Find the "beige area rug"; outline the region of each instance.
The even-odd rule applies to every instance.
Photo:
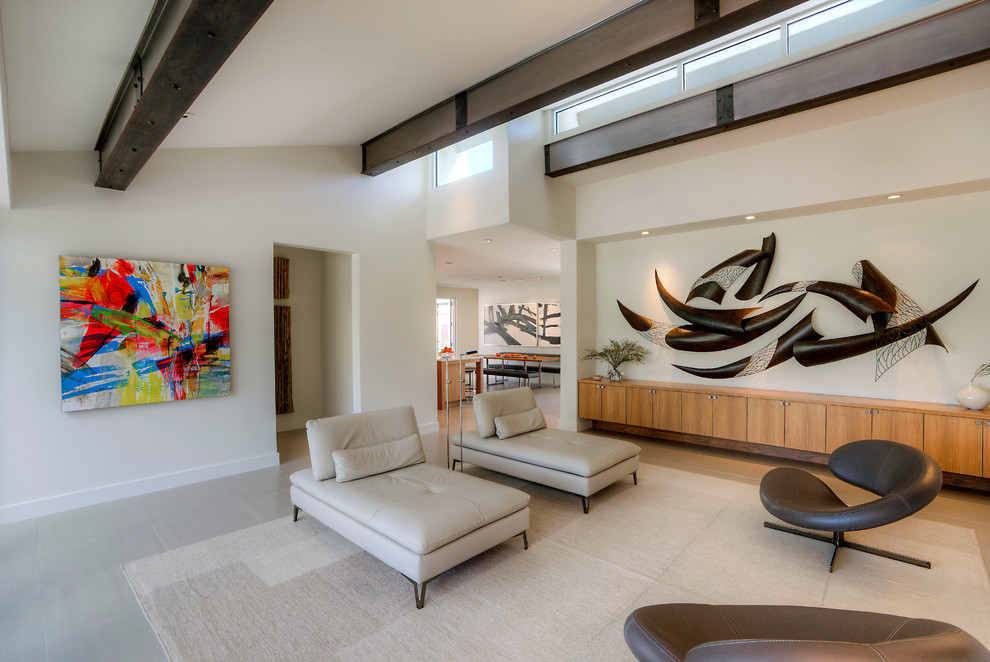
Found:
[[[990,646],[990,584],[973,530],[914,518],[879,529],[850,535],[850,539],[931,560],[934,568],[927,570],[847,549],[840,550],[834,574],[826,572],[832,546],[763,528],[764,513],[756,485],[642,464],[638,487],[625,479],[594,497],[589,515],[582,514],[578,497],[478,469],[475,474],[527,490],[533,497],[529,551],[516,537],[442,575],[427,586],[425,609],[415,610],[412,585],[401,575],[307,516],[296,523],[286,518],[127,564],[124,571],[172,660],[430,660],[632,660],[621,634],[626,616],[637,606],[667,602],[791,604],[877,611],[953,622]]]

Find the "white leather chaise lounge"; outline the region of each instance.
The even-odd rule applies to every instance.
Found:
[[[472,402],[479,430],[463,432],[461,437],[452,436],[454,467],[461,461],[555,488],[581,496],[584,513],[589,512],[590,496],[626,476],[631,475],[635,484],[641,448],[627,441],[599,436],[548,428],[529,386],[474,395]]]
[[[476,555],[519,534],[528,549],[529,496],[522,491],[427,463],[412,407],[400,408],[332,417],[306,422],[312,467],[291,474],[290,498],[295,507],[294,522],[302,510],[404,575],[413,584],[417,608],[423,608],[427,583],[443,572]]]

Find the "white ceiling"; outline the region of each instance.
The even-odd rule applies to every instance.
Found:
[[[357,145],[458,92],[634,4],[634,0],[422,0],[275,0],[190,109],[190,115],[164,141],[163,148],[335,145]],[[14,151],[92,151],[108,107],[153,4],[153,0],[0,0],[10,150]],[[468,287],[522,279],[559,278],[559,254],[550,250],[557,241],[515,226],[449,238],[437,246],[438,283]],[[485,236],[497,241],[483,246]]]
[[[483,285],[552,279],[560,279],[559,240],[529,229],[513,225],[501,225],[445,237],[436,244],[437,284],[442,286],[476,288]]]
[[[275,0],[192,107],[193,117],[180,123],[162,146],[168,148],[319,145],[356,145],[481,80],[635,3],[631,0],[450,0],[341,0]],[[11,151],[91,150],[109,105],[154,0],[0,0],[8,94]]]

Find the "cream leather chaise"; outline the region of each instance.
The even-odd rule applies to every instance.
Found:
[[[632,475],[635,484],[641,448],[627,441],[599,436],[548,428],[529,386],[474,395],[473,406],[478,426],[478,431],[464,431],[461,437],[454,436],[452,453],[454,469],[458,462],[464,462],[580,495],[585,514],[589,511],[590,496],[626,476]]]
[[[424,606],[426,583],[450,568],[512,537],[522,535],[524,544],[528,549],[529,495],[519,490],[426,463],[413,409],[408,407],[331,417],[306,422],[312,467],[291,474],[290,498],[295,507],[294,522],[302,510],[404,575],[414,586],[417,609]]]

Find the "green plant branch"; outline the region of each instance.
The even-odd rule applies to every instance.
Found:
[[[617,371],[621,365],[628,362],[642,364],[648,355],[648,351],[637,343],[627,339],[619,341],[612,339],[599,350],[588,350],[581,360],[601,360],[609,364],[612,369]]]

